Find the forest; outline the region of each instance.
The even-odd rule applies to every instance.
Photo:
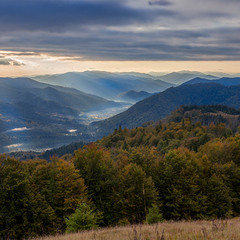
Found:
[[[52,156],[50,161],[38,158],[26,160],[22,160],[4,155],[0,155],[0,239],[24,239],[54,234],[108,226],[119,226],[144,222],[150,224],[157,221],[172,220],[183,220],[230,218],[240,215],[240,135],[236,124],[239,112],[228,108],[211,106],[203,108],[181,108],[175,112],[166,120],[147,124],[130,130],[119,127],[111,134],[94,143],[89,144],[77,150],[72,154],[66,154],[60,157]]]

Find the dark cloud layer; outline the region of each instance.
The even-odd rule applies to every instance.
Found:
[[[157,32],[138,32],[134,33],[111,31],[104,31],[100,30],[91,32],[83,36],[69,36],[54,34],[42,36],[38,35],[29,39],[26,36],[19,39],[14,38],[8,42],[11,48],[16,50],[20,49],[23,50],[31,45],[33,50],[45,51],[49,51],[54,54],[61,54],[72,56],[81,56],[86,60],[173,60],[239,60],[240,53],[239,38],[238,32],[240,31],[240,27],[232,28],[189,30],[162,30],[161,33]],[[40,50],[39,46],[46,47]]]
[[[68,29],[78,26],[90,26],[88,25],[96,26],[100,25],[109,26],[116,26],[135,23],[136,22],[140,22],[144,23],[153,21],[157,17],[162,15],[165,16],[175,15],[173,11],[160,9],[156,9],[149,11],[142,9],[131,8],[126,6],[120,1],[95,1],[97,2],[89,1],[50,1],[45,0],[35,1],[25,0],[21,1],[5,0],[1,0],[0,5],[0,22],[5,24],[0,24],[0,29],[3,31],[13,31],[17,30],[34,31],[38,30],[45,31],[59,31]]]
[[[240,27],[240,18],[237,10],[240,2],[235,0],[230,0],[226,2],[222,0],[203,0],[197,5],[196,1],[188,0],[139,0],[138,4],[133,0],[23,0],[0,0],[0,45],[2,50],[23,51],[28,55],[42,52],[82,58],[90,60],[240,60]],[[5,58],[0,58],[0,64],[20,64],[12,62]]]

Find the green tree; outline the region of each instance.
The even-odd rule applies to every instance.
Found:
[[[177,149],[169,151],[166,155],[164,160],[159,163],[158,174],[155,175],[155,183],[157,188],[159,192],[160,199],[163,204],[162,207],[162,211],[164,218],[171,219],[183,219],[200,218],[202,209],[201,203],[205,198],[200,194],[199,177],[199,172],[201,169],[198,163],[196,155],[194,152],[190,152],[188,149],[182,148]]]
[[[155,203],[151,208],[150,207],[146,216],[146,221],[148,224],[152,224],[163,221],[163,217],[159,210],[158,206]]]
[[[74,163],[76,167],[79,171],[82,177],[83,177],[88,188],[88,192],[96,207],[99,211],[103,212],[103,222],[106,226],[114,221],[112,205],[111,199],[113,188],[115,185],[115,178],[116,180],[112,159],[110,155],[110,152],[102,148],[98,147],[95,144],[91,144],[75,152]]]
[[[92,210],[90,206],[85,203],[83,203],[79,205],[78,206],[76,210],[76,211],[67,218],[65,219],[67,228],[66,231],[67,233],[74,232],[96,228],[98,227],[98,224],[101,219],[101,214],[98,213]]]
[[[123,219],[127,219],[131,223],[137,223],[142,222],[145,220],[148,208],[152,206],[153,204],[157,202],[157,193],[155,189],[154,184],[151,177],[147,177],[145,173],[139,165],[132,163],[124,167],[118,175],[118,179],[119,183],[115,190],[114,199],[114,203],[113,207],[117,210],[119,220]]]
[[[232,199],[230,194],[230,190],[219,176],[218,176],[214,174],[209,178],[204,178],[202,179],[201,190],[203,195],[207,197],[204,203],[205,207],[204,211],[202,211],[202,215],[203,214],[205,218],[219,218],[228,217],[232,215]]]
[[[129,151],[129,163],[134,163],[142,167],[143,171],[148,175],[146,176],[152,176],[153,173],[156,167],[156,163],[157,163],[160,157],[155,147],[139,146],[141,147],[137,147],[129,148],[128,153]]]
[[[31,176],[27,170],[26,166],[21,162],[13,158],[7,158],[4,156],[0,156],[0,201],[1,205],[0,210],[0,239],[20,239],[53,233],[55,226],[54,222],[56,220],[54,211],[39,193],[32,182]]]

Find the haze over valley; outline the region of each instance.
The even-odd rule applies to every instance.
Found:
[[[165,117],[181,105],[221,104],[233,107],[239,108],[238,91],[237,85],[240,85],[240,77],[227,78],[196,72],[184,71],[161,75],[142,74],[134,72],[126,73],[94,72],[88,72],[78,73],[68,73],[60,75],[44,76],[38,76],[33,79],[27,78],[0,78],[0,105],[1,113],[0,118],[1,152],[7,152],[25,150],[41,151],[80,141],[94,141],[110,133],[119,126],[133,128],[150,121],[155,121]]]

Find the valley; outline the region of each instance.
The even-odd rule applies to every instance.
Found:
[[[90,123],[106,119],[126,110],[139,100],[138,93],[131,89],[141,90],[147,86],[149,90],[163,90],[172,85],[164,82],[158,82],[149,78],[132,75],[94,72],[87,72],[85,73],[71,73],[60,76],[48,76],[47,78],[39,77],[35,79],[43,81],[45,78],[45,83],[28,78],[0,78],[0,134],[1,138],[0,143],[0,152],[23,151],[41,151],[52,148],[57,147],[84,139],[86,141],[91,141],[96,139],[95,128],[88,127]],[[119,97],[120,91],[133,91],[134,93],[133,97]],[[152,95],[146,92],[139,99]],[[101,95],[100,97],[92,94],[94,93]],[[129,82],[128,76],[131,78]],[[60,84],[64,82],[68,84]],[[91,93],[83,92],[86,91]]]
[[[23,151],[41,151],[62,146],[74,142],[82,141],[89,142],[94,141],[110,133],[120,127],[134,128],[146,123],[164,118],[174,110],[182,105],[222,104],[232,107],[239,108],[240,104],[239,95],[239,87],[240,81],[238,77],[226,78],[209,77],[207,74],[191,72],[181,72],[161,76],[133,73],[83,72],[85,73],[70,73],[59,75],[34,77],[39,81],[28,78],[0,78],[0,108],[1,112],[0,119],[0,152]],[[185,80],[182,85],[174,85],[173,82],[179,83],[176,78],[181,79],[181,83]],[[99,83],[104,89],[98,88]],[[167,80],[172,83],[165,82],[161,79]],[[93,95],[95,93],[102,96]],[[189,80],[190,76],[194,79]]]

